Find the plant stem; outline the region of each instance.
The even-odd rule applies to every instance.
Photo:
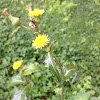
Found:
[[[62,88],[61,99],[62,100],[64,99],[64,85],[63,78],[63,74],[62,76]]]
[[[64,93],[64,85],[62,85],[62,91],[61,96],[61,100],[63,100],[64,95],[63,91]]]
[[[21,24],[20,26],[24,28],[29,30],[34,31],[34,30],[25,26]]]
[[[56,64],[54,59],[53,58],[53,51],[51,49],[49,53],[50,55],[50,57],[54,71],[54,74],[57,74],[55,75],[60,83],[61,80],[61,77]]]
[[[29,87],[28,90],[27,100],[29,100]]]
[[[20,95],[22,95],[23,92],[27,86],[27,84],[23,89]]]
[[[53,53],[56,63],[58,64],[61,71],[62,79],[62,91],[61,96],[61,100],[63,100],[64,96],[64,74],[62,66],[63,66],[58,60],[54,54]]]
[[[26,85],[28,85],[28,82],[27,77],[24,76],[26,81]],[[29,88],[28,91],[27,100],[29,100]]]

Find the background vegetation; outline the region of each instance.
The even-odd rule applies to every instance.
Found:
[[[2,10],[5,9],[11,14],[16,17],[20,17],[21,21],[23,24],[28,26],[29,20],[27,8],[27,5],[32,5],[32,8],[40,8],[45,10],[44,14],[41,18],[40,28],[43,32],[48,34],[52,42],[52,40],[56,40],[54,47],[55,49],[55,53],[60,62],[64,64],[65,66],[70,63],[74,63],[78,68],[80,74],[77,76],[79,77],[75,83],[71,84],[69,79],[69,82],[66,82],[64,92],[65,90],[65,100],[78,100],[80,95],[82,96],[82,94],[80,94],[80,90],[84,93],[83,97],[89,94],[89,91],[93,90],[92,91],[92,92],[90,100],[96,100],[100,100],[100,96],[99,98],[100,92],[100,58],[100,1],[98,0],[0,0],[0,100],[11,100],[17,88],[16,86],[10,86],[10,80],[12,76],[16,75],[17,71],[12,70],[12,63],[18,60],[24,59],[24,63],[33,63],[38,62],[43,70],[43,72],[42,73],[34,74],[32,76],[32,86],[30,90],[31,95],[30,96],[31,100],[59,100],[60,92],[60,87],[54,87],[55,84],[57,84],[54,80],[51,74],[48,69],[47,69],[43,63],[45,56],[44,57],[45,52],[42,50],[36,50],[32,48],[31,43],[32,45],[32,40],[35,38],[33,33],[32,32],[19,27],[12,26],[10,20],[2,14]],[[88,83],[87,84],[87,87],[85,87],[84,83]],[[90,99],[85,98],[84,100],[88,100]],[[80,87],[79,85],[81,85],[81,89]],[[88,84],[89,81],[90,84]]]

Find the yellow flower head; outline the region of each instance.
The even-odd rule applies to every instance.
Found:
[[[20,61],[16,61],[13,65],[13,69],[15,70],[19,68],[19,66],[20,68],[23,62],[23,60]]]
[[[33,11],[31,11],[28,13],[30,17],[37,17],[43,14],[44,12],[44,10],[40,10],[36,9]]]
[[[36,48],[36,49],[40,48],[40,49],[48,44],[46,43],[49,43],[49,39],[47,35],[41,35],[39,34],[37,38],[36,36],[36,39],[32,41],[33,43],[32,42],[32,47]]]

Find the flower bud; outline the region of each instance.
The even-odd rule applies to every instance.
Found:
[[[31,21],[29,24],[29,25],[32,29],[33,28],[32,25]]]
[[[8,17],[11,21],[13,26],[14,25],[20,25],[20,19],[18,17],[14,17],[8,14],[8,11],[7,13],[4,9],[2,12],[7,16],[8,16]]]
[[[29,12],[33,10],[32,9],[30,5],[27,6]]]
[[[9,16],[8,12],[7,12],[4,10],[1,11],[7,16]]]
[[[11,21],[13,26],[14,25],[20,25],[21,23],[20,24],[20,19],[18,17],[14,17],[10,15],[8,17]]]
[[[40,17],[34,17],[35,22],[39,24],[40,22]]]

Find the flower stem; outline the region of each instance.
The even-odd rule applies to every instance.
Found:
[[[26,81],[26,85],[28,85],[28,80],[26,76],[24,76]],[[29,87],[28,89],[27,100],[29,100]]]
[[[62,80],[61,81],[62,87],[61,100],[65,99],[64,98],[64,74],[62,66],[63,66],[58,60],[54,54],[53,54],[56,62],[59,66],[60,72],[61,70]]]
[[[28,90],[27,100],[29,100],[29,87]]]
[[[21,92],[20,96],[21,94],[22,96],[23,91],[26,89],[27,85],[26,85]]]
[[[62,91],[61,96],[61,100],[64,100],[64,83],[62,83]],[[62,77],[62,82],[63,80],[63,75]]]
[[[61,81],[61,77],[56,64],[53,56],[53,51],[51,49],[49,52],[51,61],[52,63],[52,67],[54,71],[54,74],[57,78],[60,83]]]
[[[34,31],[34,30],[25,26],[21,24],[20,26],[24,28],[29,30]]]

